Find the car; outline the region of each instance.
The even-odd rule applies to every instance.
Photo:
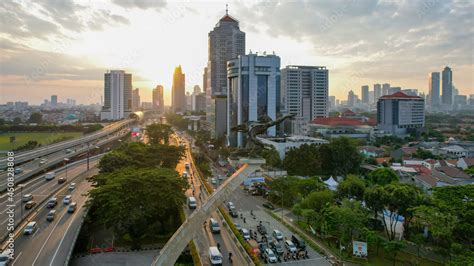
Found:
[[[240,231],[242,228],[240,224],[236,223],[235,222],[235,226],[238,231]]]
[[[49,199],[47,203],[47,208],[54,208],[57,204],[57,198],[55,197],[53,197]]]
[[[266,235],[267,233],[265,226],[261,224],[257,225],[257,231],[262,235]]]
[[[230,202],[230,201],[226,203],[226,205],[229,210],[236,207],[235,206],[233,203],[234,202]]]
[[[77,203],[75,202],[71,202],[69,205],[67,212],[69,213],[73,213],[76,209],[77,207]]]
[[[285,246],[287,250],[291,253],[297,252],[297,249],[293,242],[290,240],[286,240],[285,242]]]
[[[76,183],[71,183],[68,188],[68,190],[74,190],[76,187]]]
[[[53,171],[51,172],[46,173],[45,178],[47,181],[51,180],[55,178],[55,172]]]
[[[24,196],[23,194],[22,200],[23,202],[27,202],[33,199],[33,195],[31,194],[25,194]]]
[[[306,248],[306,245],[304,240],[303,239],[299,239],[294,235],[292,235],[291,240],[296,246],[299,250],[303,250],[303,252]]]
[[[47,160],[48,159],[45,158],[41,159],[39,163],[40,165],[44,165],[47,161]]]
[[[56,214],[56,210],[50,210],[47,215],[46,218],[46,220],[50,222],[54,220]]]
[[[26,235],[29,235],[34,233],[38,228],[37,223],[34,221],[30,222],[26,225],[26,226],[23,232],[25,236]]]
[[[261,253],[260,252],[259,246],[257,242],[253,239],[249,239],[248,241],[247,239],[247,242],[251,248],[253,254],[254,254],[258,257],[259,257]]]
[[[210,247],[209,248],[209,257],[211,265],[222,265],[223,261],[222,255],[219,250],[216,246],[212,246]]]
[[[73,152],[73,150],[71,149],[67,149],[65,150],[67,154],[69,154]]]
[[[276,254],[280,255],[284,254],[284,250],[282,246],[278,241],[275,240],[270,242],[270,246]]]
[[[267,202],[266,202],[262,204],[262,206],[271,210],[275,209],[274,208],[274,207],[271,203]]]
[[[260,242],[258,246],[259,246],[260,254],[263,254],[268,247],[266,243],[262,242]]]
[[[14,169],[14,174],[21,174],[23,171],[23,169],[19,167],[18,167]]]
[[[4,251],[0,253],[0,266],[4,266],[9,265],[12,263],[12,259],[11,255],[12,250],[8,249],[5,249]]]
[[[36,204],[36,202],[31,200],[32,201],[28,201],[25,205],[25,209],[32,209]]]
[[[245,228],[241,228],[241,230],[240,231],[244,239],[244,240],[248,240],[250,239],[250,235],[249,231]]]
[[[284,236],[283,235],[279,230],[275,229],[272,234],[275,239],[279,241],[282,240],[283,240]]]
[[[211,184],[216,185],[217,183],[217,182],[216,178],[211,178]]]
[[[229,213],[232,217],[237,218],[238,217],[238,213],[235,209],[235,208],[232,209],[231,210],[230,208]]]
[[[63,204],[67,205],[71,203],[72,199],[72,196],[70,195],[66,195],[68,196],[65,196],[63,200]]]
[[[224,180],[224,176],[222,175],[218,175],[218,180],[223,181]]]
[[[211,218],[209,224],[210,229],[212,233],[220,233],[220,228],[219,224],[215,219]]]
[[[271,249],[267,248],[266,248],[264,253],[264,257],[267,262],[272,263],[277,263],[278,260],[276,255],[275,254]]]

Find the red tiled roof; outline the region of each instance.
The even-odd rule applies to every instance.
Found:
[[[352,118],[334,117],[329,117],[327,118],[318,118],[314,119],[311,123],[314,124],[318,124],[330,126],[360,126],[365,124],[361,121],[362,120]]]
[[[414,178],[416,178],[428,184],[429,186],[434,187],[438,184],[437,183],[438,180],[431,175],[426,175],[422,174],[424,175],[418,175]]]
[[[341,113],[341,117],[354,116],[356,115],[353,111],[347,108]]]
[[[401,92],[397,92],[391,95],[386,95],[379,98],[380,99],[389,99],[398,98],[415,99],[422,99],[421,97],[415,96],[406,95],[405,93]]]
[[[473,165],[474,165],[474,159],[473,157],[469,157],[467,158],[463,158],[463,159],[467,165],[469,167]]]
[[[389,163],[387,162],[389,162],[391,158],[389,157],[378,157],[380,158],[375,158],[375,160],[376,160],[378,164],[383,164],[385,162]]]

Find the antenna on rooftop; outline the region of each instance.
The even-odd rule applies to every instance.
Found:
[[[226,4],[226,15],[228,15],[228,4]]]

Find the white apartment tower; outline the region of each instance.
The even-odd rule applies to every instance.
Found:
[[[300,66],[290,65],[281,70],[281,85],[282,103],[285,109],[288,114],[294,114],[298,118],[302,118],[303,121],[308,123],[316,118],[327,117],[329,105],[328,100],[328,70],[323,66]]]
[[[102,120],[117,120],[125,118],[131,113],[132,109],[132,74],[125,73],[125,71],[121,70],[112,70],[104,74],[104,104],[100,115]]]

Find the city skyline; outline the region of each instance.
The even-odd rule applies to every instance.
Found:
[[[193,86],[202,83],[202,70],[207,64],[207,42],[208,32],[225,13],[225,1],[203,2],[171,2],[151,5],[132,2],[110,1],[115,4],[102,4],[89,1],[68,2],[58,5],[33,3],[28,9],[26,3],[2,1],[0,11],[4,18],[12,23],[5,23],[1,34],[2,68],[0,72],[0,103],[24,100],[36,105],[53,95],[61,99],[72,98],[83,104],[97,103],[103,95],[103,73],[112,69],[122,69],[134,75],[133,88],[140,88],[142,102],[151,101],[151,91],[158,84],[163,84],[165,89],[165,104],[170,106],[172,73],[174,66],[181,64],[188,77],[186,91],[192,91]],[[372,86],[377,83],[388,83],[405,88],[414,88],[421,92],[428,92],[427,74],[438,71],[448,65],[456,72],[452,81],[461,94],[472,94],[474,83],[472,76],[473,69],[471,51],[472,26],[463,27],[473,10],[473,4],[468,2],[460,3],[438,2],[429,5],[425,3],[345,2],[284,2],[277,4],[265,2],[231,2],[229,4],[229,14],[239,20],[241,30],[246,33],[246,52],[275,53],[281,57],[281,68],[291,64],[302,65],[325,65],[331,72],[329,84],[329,94],[344,100],[349,90],[358,91],[362,85]],[[350,34],[344,31],[346,26],[352,23],[359,27]],[[387,19],[380,26],[370,22],[383,16]],[[313,12],[314,16],[293,15],[297,12],[304,13]],[[278,19],[278,17],[293,17],[292,21]],[[276,14],[266,19],[261,13]],[[466,28],[466,32],[459,32],[454,27]],[[132,41],[125,42],[121,41],[124,36]],[[315,23],[323,26],[314,27]]]

